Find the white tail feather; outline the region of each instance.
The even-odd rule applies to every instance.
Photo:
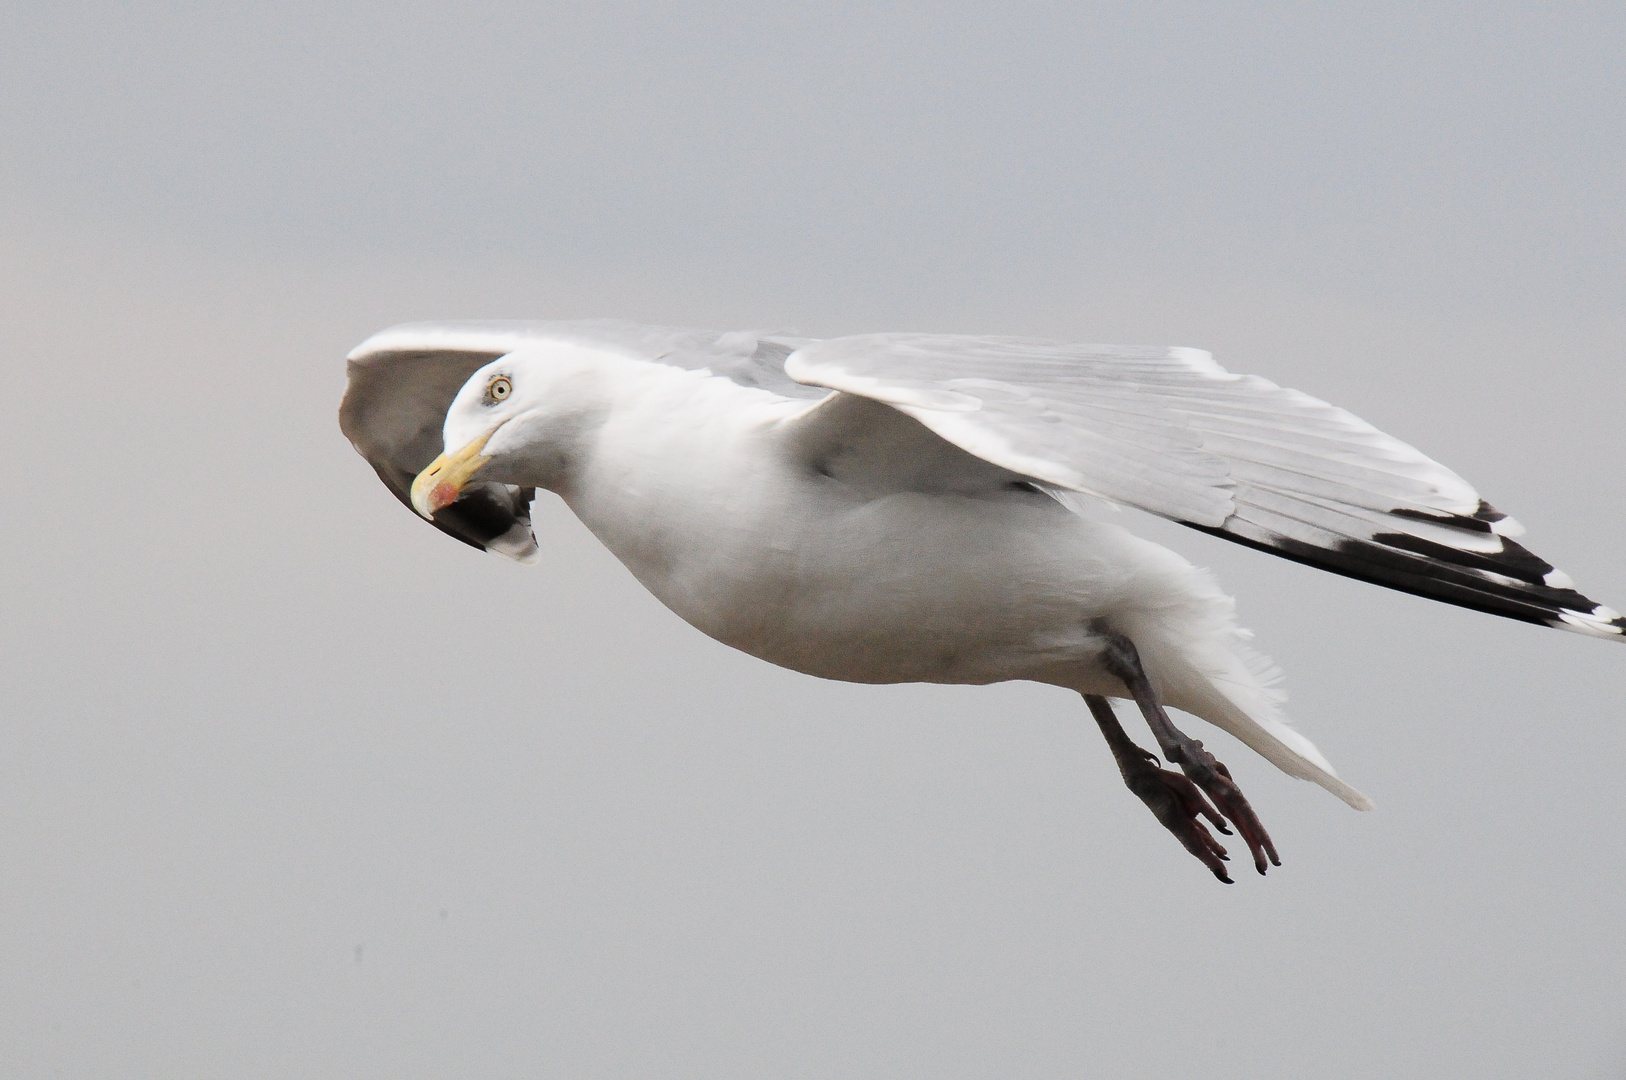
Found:
[[[1374,808],[1366,796],[1339,778],[1331,765],[1310,740],[1290,725],[1282,709],[1286,694],[1279,688],[1280,672],[1269,659],[1248,645],[1250,634],[1234,624],[1234,602],[1219,589],[1210,574],[1186,565],[1182,603],[1114,615],[1112,625],[1134,642],[1160,701],[1192,714],[1228,732],[1289,775],[1314,782],[1359,811]]]

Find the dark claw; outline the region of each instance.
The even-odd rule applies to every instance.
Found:
[[[1128,769],[1125,778],[1128,788],[1144,802],[1157,818],[1182,844],[1191,854],[1203,862],[1219,880],[1227,884],[1233,883],[1223,863],[1230,857],[1201,820],[1206,817],[1221,832],[1230,834],[1224,820],[1206,800],[1196,784],[1184,776],[1158,767],[1156,756],[1146,752],[1147,761],[1141,766]]]
[[[1178,762],[1187,776],[1211,799],[1214,806],[1235,824],[1241,837],[1248,846],[1258,874],[1265,875],[1267,855],[1270,864],[1280,867],[1281,863],[1270,837],[1225,765],[1204,749],[1200,741],[1192,740],[1195,751],[1191,756],[1196,760]]]
[[[1250,849],[1259,873],[1265,873],[1264,852],[1275,865],[1281,865],[1270,839],[1223,764],[1172,725],[1153,695],[1135,656],[1132,643],[1121,637],[1112,639],[1126,655],[1119,674],[1130,687],[1171,762],[1181,765],[1184,776],[1161,768],[1157,756],[1134,744],[1123,730],[1110,703],[1102,695],[1084,694],[1085,701],[1108,743],[1127,786],[1192,855],[1200,859],[1223,883],[1232,883],[1223,863],[1229,856],[1203,823],[1205,817],[1220,833],[1230,835],[1225,819],[1233,821]]]

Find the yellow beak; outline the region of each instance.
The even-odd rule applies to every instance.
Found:
[[[434,514],[456,500],[470,477],[491,459],[481,452],[491,433],[487,433],[472,441],[453,453],[442,454],[416,477],[411,488],[411,501],[415,510],[426,519],[431,519]]]

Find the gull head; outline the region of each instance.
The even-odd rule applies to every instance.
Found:
[[[596,357],[588,350],[562,345],[507,354],[476,371],[458,392],[447,412],[443,429],[444,452],[415,477],[410,494],[413,508],[426,519],[457,500],[472,481],[493,482],[557,490],[564,478],[573,436],[580,430],[584,382],[592,378]]]

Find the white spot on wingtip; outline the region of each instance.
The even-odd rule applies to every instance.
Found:
[[[1491,524],[1491,531],[1497,535],[1509,538],[1515,538],[1523,535],[1526,531],[1524,526],[1513,517],[1505,517]]]
[[[1556,589],[1574,589],[1574,581],[1562,571],[1555,569],[1545,575],[1543,581],[1546,586]]]
[[[1621,617],[1609,608],[1600,606],[1591,613],[1584,613],[1567,610],[1558,611],[1558,618],[1563,628],[1594,636],[1618,638],[1626,634],[1626,630],[1616,621]]]

